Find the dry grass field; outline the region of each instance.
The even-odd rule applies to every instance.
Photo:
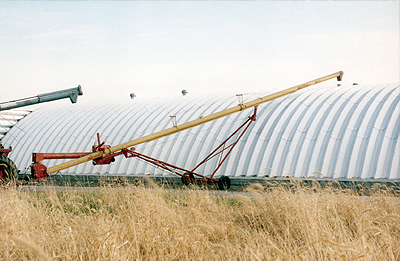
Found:
[[[312,188],[303,186],[296,182],[290,185],[270,184],[267,188],[257,184],[247,188],[248,192],[224,195],[198,189],[175,191],[164,189],[152,183],[150,189],[143,185],[136,186],[104,187],[98,189],[57,191],[51,188],[38,191],[7,188],[0,189],[0,260],[400,260],[400,197],[389,189],[371,189],[369,196],[362,196],[352,191],[328,187],[321,189],[316,185]]]

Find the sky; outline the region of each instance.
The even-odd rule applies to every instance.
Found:
[[[351,86],[354,82],[367,85],[399,82],[400,67],[399,20],[399,1],[393,1],[176,1],[74,1],[68,2],[0,1],[0,84],[2,92],[0,101],[13,100],[81,85],[84,95],[77,100],[81,103],[130,101],[130,93],[136,93],[136,100],[157,96],[173,98],[182,96],[181,92],[184,88],[191,96],[203,95],[269,92],[277,91],[342,70],[344,71],[343,85]],[[321,84],[336,86],[336,80]]]

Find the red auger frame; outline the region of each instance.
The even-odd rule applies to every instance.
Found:
[[[258,106],[254,107],[254,111],[253,115],[248,117],[248,119],[215,149],[202,161],[191,170],[184,169],[162,161],[158,160],[137,152],[133,151],[129,151],[130,157],[136,157],[146,162],[154,165],[170,172],[178,175],[182,177],[182,181],[186,186],[190,183],[202,183],[213,184],[217,183],[219,188],[222,190],[229,189],[231,182],[228,176],[221,176],[217,181],[214,177],[218,170],[222,165],[241,138],[248,129],[251,123],[256,120],[257,107]],[[197,168],[204,164],[208,161],[217,156],[220,155],[219,161],[215,169],[212,174],[208,177],[194,172]],[[227,145],[228,141],[232,139],[236,134],[238,134],[237,138],[229,145]],[[223,154],[224,150],[228,150],[225,156]]]
[[[229,189],[231,183],[229,177],[225,176],[221,176],[217,181],[214,177],[218,170],[229,155],[240,139],[248,129],[251,123],[256,120],[257,106],[255,106],[253,115],[248,117],[248,119],[224,141],[216,148],[202,161],[191,170],[184,169],[151,157],[145,155],[135,151],[135,148],[125,149],[102,158],[94,159],[92,161],[94,165],[100,165],[109,164],[115,161],[115,157],[122,154],[127,158],[131,158],[135,157],[139,159],[175,174],[181,176],[182,182],[186,185],[197,182],[202,183],[213,184],[217,183],[221,190]],[[78,158],[92,154],[94,152],[103,151],[111,146],[103,144],[105,143],[100,141],[99,133],[97,133],[98,145],[94,145],[91,152],[59,153],[32,153],[32,163],[31,168],[32,178],[29,182],[34,182],[49,177],[46,166],[41,162],[46,159],[71,159]],[[219,163],[213,172],[209,177],[193,172],[198,168],[218,155],[220,155]],[[237,138],[229,145],[227,145],[228,141],[232,139],[237,134],[238,134]],[[24,183],[20,183],[19,185],[26,185],[28,182]],[[225,155],[223,154],[225,150],[228,150]]]
[[[42,162],[43,160],[48,159],[73,159],[82,157],[93,153],[94,152],[103,151],[111,146],[103,144],[106,142],[100,142],[100,138],[99,133],[97,133],[98,145],[94,145],[92,148],[92,152],[85,152],[65,153],[32,153],[32,161],[31,170],[32,180],[29,180],[29,182],[35,182],[46,178],[50,175],[46,172],[47,168]],[[106,157],[92,160],[94,165],[100,165],[109,164],[115,161],[114,156],[121,154],[122,153],[116,153]],[[19,184],[20,185],[26,185],[28,182]]]
[[[6,157],[8,156],[8,155],[12,150],[11,146],[9,149],[0,148],[0,155],[2,155]]]

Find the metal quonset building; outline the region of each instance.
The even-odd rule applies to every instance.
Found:
[[[256,122],[252,124],[216,175],[235,177],[326,177],[336,179],[373,179],[400,180],[400,84],[384,84],[376,86],[363,86],[359,85],[326,88],[312,87],[272,101],[259,106]],[[5,147],[12,146],[13,150],[9,156],[23,172],[31,163],[31,152],[70,152],[89,151],[97,141],[95,133],[99,132],[102,140],[111,145],[123,143],[141,136],[159,131],[172,126],[170,116],[175,115],[179,124],[237,105],[237,98],[233,95],[201,97],[182,96],[178,99],[142,101],[135,99],[125,103],[113,104],[82,105],[78,104],[65,107],[52,103],[35,110],[22,119],[3,136],[2,141]],[[240,125],[253,111],[247,110],[161,139],[136,146],[136,151],[184,168],[191,169],[205,157]],[[135,159],[126,159],[121,155],[113,164],[96,166],[89,162],[63,170],[59,174],[72,175],[134,175],[169,176],[170,174],[153,166]],[[197,173],[209,175],[218,162],[218,158],[214,158],[199,169]],[[244,94],[245,101],[253,100],[266,94]],[[51,160],[44,163],[49,166],[54,166],[64,160]]]

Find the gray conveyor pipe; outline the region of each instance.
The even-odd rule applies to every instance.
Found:
[[[22,99],[11,101],[0,103],[0,111],[8,110],[21,107],[26,106],[32,105],[40,103],[52,101],[66,98],[70,98],[70,99],[72,103],[76,103],[77,101],[78,95],[83,95],[82,89],[80,85],[79,86],[75,88],[71,88],[63,90],[52,92],[37,95],[37,96]]]

